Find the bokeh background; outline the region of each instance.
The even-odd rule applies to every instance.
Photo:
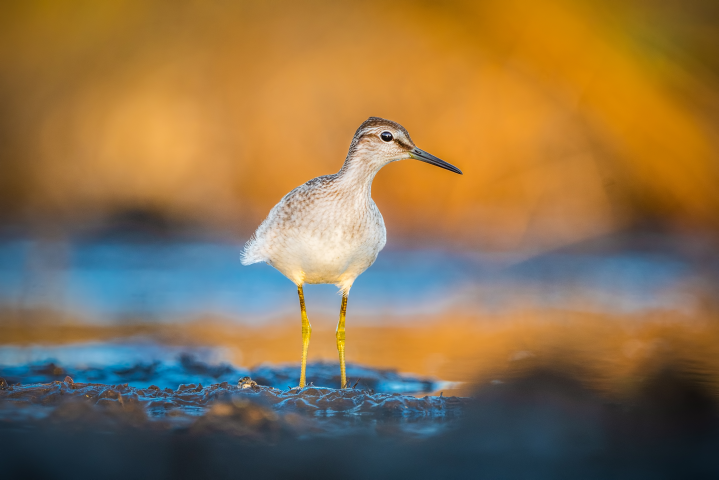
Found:
[[[151,355],[142,344],[213,347],[218,358],[246,367],[263,363],[298,362],[301,344],[295,287],[268,266],[241,267],[239,250],[273,205],[297,184],[339,170],[356,127],[370,115],[403,123],[418,146],[462,168],[462,177],[414,161],[398,162],[383,169],[374,182],[373,196],[384,216],[390,239],[378,262],[355,283],[348,307],[348,361],[437,378],[459,392],[534,364],[550,364],[578,372],[589,385],[617,395],[631,392],[638,378],[669,363],[690,370],[716,391],[719,384],[719,322],[717,304],[719,197],[719,4],[710,0],[615,0],[322,2],[321,1],[5,1],[0,8],[0,344],[0,363],[8,365],[60,357],[67,362],[129,362],[106,342],[130,342],[140,359]],[[309,360],[335,361],[334,326],[339,300],[332,286],[307,288],[309,314],[315,328]]]

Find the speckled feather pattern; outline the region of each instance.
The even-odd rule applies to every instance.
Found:
[[[405,129],[394,122],[372,117],[357,129],[342,169],[338,173],[315,178],[292,190],[275,206],[247,244],[242,255],[243,265],[265,262],[277,269],[297,285],[327,283],[337,285],[343,293],[347,293],[358,276],[373,264],[386,242],[386,230],[382,216],[371,197],[371,185],[375,175],[385,164],[406,158],[406,149],[415,147]],[[388,129],[395,134],[397,145],[389,146],[378,140],[379,133]]]

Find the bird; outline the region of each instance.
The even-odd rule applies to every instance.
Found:
[[[395,122],[378,117],[370,117],[356,130],[343,165],[337,173],[318,177],[310,180],[289,192],[272,209],[245,245],[241,255],[241,264],[246,265],[265,262],[297,285],[302,323],[302,349],[299,388],[305,388],[307,355],[312,330],[306,311],[303,284],[333,284],[338,287],[342,297],[336,339],[340,365],[340,388],[347,388],[345,357],[345,322],[348,296],[355,279],[373,264],[386,243],[386,230],[383,218],[371,195],[371,188],[374,177],[382,167],[398,160],[415,159],[463,175],[458,168],[417,147],[404,127]]]

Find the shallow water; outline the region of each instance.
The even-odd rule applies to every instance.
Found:
[[[109,241],[47,242],[22,239],[0,240],[0,305],[9,308],[46,308],[80,315],[85,321],[104,323],[121,322],[128,318],[176,322],[204,315],[219,315],[241,322],[253,324],[296,313],[297,301],[294,286],[278,272],[266,265],[241,266],[239,262],[240,245],[217,242],[184,241],[152,242]],[[435,314],[458,307],[495,312],[516,308],[518,302],[527,307],[549,308],[580,304],[584,310],[618,313],[650,309],[693,310],[700,300],[683,286],[697,280],[696,262],[673,251],[618,251],[598,253],[556,252],[529,259],[521,255],[496,255],[428,250],[403,251],[390,249],[382,252],[375,264],[357,280],[351,294],[350,313],[365,322],[373,322],[385,315],[403,316]],[[334,286],[308,286],[306,293],[310,314],[335,315],[339,303]],[[719,262],[714,258],[702,261],[700,278],[719,279]]]
[[[225,382],[236,383],[238,378],[250,376],[264,386],[286,390],[296,385],[299,377],[299,364],[261,364],[251,368],[238,368],[227,362],[227,355],[222,348],[175,346],[163,345],[149,341],[137,341],[119,342],[94,342],[64,345],[50,345],[25,347],[13,346],[0,346],[0,375],[10,384],[45,383],[63,379],[69,376],[79,383],[125,384],[129,382],[133,387],[144,388],[154,385],[163,388],[175,388],[181,384],[208,384]],[[400,374],[393,370],[364,367],[350,363],[347,367],[347,375],[349,382],[364,390],[380,393],[426,394],[435,391],[448,383],[432,379]],[[339,369],[336,363],[309,362],[307,369],[307,381],[318,387],[336,387],[340,382]]]

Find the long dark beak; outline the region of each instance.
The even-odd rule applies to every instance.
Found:
[[[420,149],[415,147],[409,154],[411,158],[419,160],[423,162],[428,163],[453,172],[462,175],[462,172],[456,167]]]

